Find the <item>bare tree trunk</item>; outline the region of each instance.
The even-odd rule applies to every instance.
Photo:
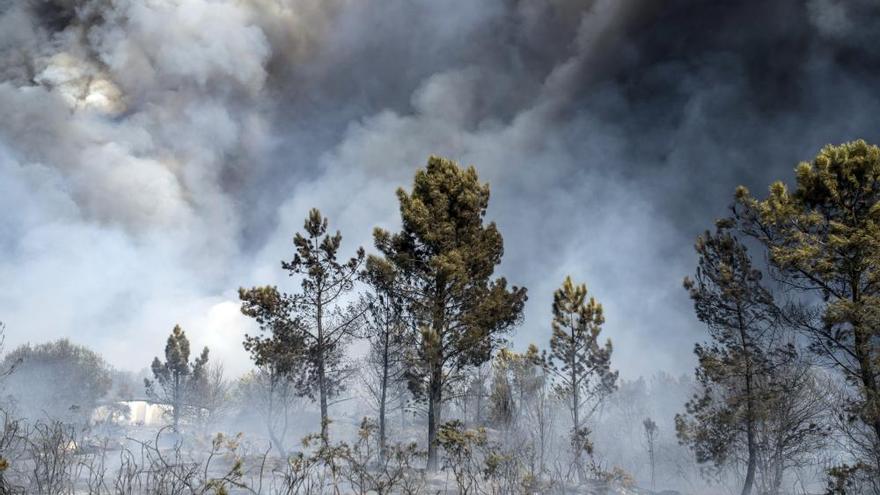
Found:
[[[179,424],[181,401],[180,378],[179,373],[175,372],[174,375],[173,403],[172,406],[173,426],[174,432],[179,432]]]
[[[321,430],[320,435],[322,446],[326,447],[329,442],[329,434],[328,430],[329,426],[325,361],[326,343],[324,338],[323,319],[323,310],[321,298],[324,296],[319,292],[317,302],[316,322],[317,330],[318,362],[318,374],[319,396],[320,408]]]
[[[475,409],[474,415],[475,425],[478,426],[482,424],[482,416],[481,414],[483,405],[482,402],[482,382],[478,381],[479,386],[476,390],[476,394]],[[479,376],[476,380],[480,380]]]
[[[436,472],[439,467],[439,461],[436,442],[437,432],[441,417],[441,411],[442,391],[441,387],[442,371],[441,367],[439,363],[435,363],[433,367],[429,385],[428,436],[428,455],[426,468],[430,472]]]
[[[757,463],[757,450],[755,425],[756,421],[756,415],[754,399],[755,393],[753,389],[751,356],[750,356],[743,317],[743,311],[737,303],[739,330],[742,348],[745,355],[746,362],[745,379],[747,416],[746,420],[747,436],[747,465],[746,476],[742,490],[740,495],[750,495],[754,484],[755,474]]]
[[[576,471],[579,483],[584,483],[586,480],[586,474],[583,468],[582,452],[582,448],[580,436],[580,423],[579,414],[578,395],[575,389],[572,397],[573,401],[573,408],[572,408],[574,428],[573,432],[574,438],[573,446],[574,448],[574,462],[576,467]]]
[[[750,419],[747,428],[747,440],[748,456],[746,476],[741,494],[742,495],[750,495],[754,484],[757,460],[757,448],[755,438],[754,421]],[[751,410],[751,406],[749,406],[749,410]]]
[[[445,283],[438,280],[437,284],[432,319],[432,330],[434,334],[431,338],[436,340],[429,343],[430,376],[429,380],[428,409],[428,455],[426,468],[428,472],[436,472],[439,467],[439,461],[437,449],[437,432],[441,419],[443,364],[443,340],[445,324],[445,295],[444,291]]]
[[[386,329],[384,336],[383,349],[383,366],[380,391],[379,412],[379,455],[380,463],[384,463],[386,454],[386,410],[389,364],[389,337]]]
[[[577,373],[575,348],[572,344],[571,352],[568,365],[570,369],[571,377],[571,397],[572,401],[571,410],[573,418],[573,434],[574,460],[579,484],[586,482],[586,473],[583,466],[582,451],[583,445],[580,436],[581,425],[580,422],[580,401],[578,373]],[[572,318],[570,326],[570,335],[571,341],[573,344],[576,340],[574,323]]]
[[[320,410],[321,424],[321,430],[320,434],[322,445],[327,446],[329,442],[329,426],[328,409],[326,384],[325,369],[323,359],[320,360],[318,369]]]
[[[546,452],[547,422],[544,391],[542,389],[540,398],[539,409],[537,413],[539,440],[540,449],[539,456],[539,464],[541,476],[543,476],[546,467],[545,456]]]

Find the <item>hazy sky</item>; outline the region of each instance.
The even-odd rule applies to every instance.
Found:
[[[292,256],[291,238],[311,206],[319,207],[343,233],[346,252],[370,245],[373,226],[397,227],[396,187],[410,185],[414,171],[433,153],[474,165],[493,188],[489,214],[506,238],[502,274],[530,290],[525,321],[513,338],[515,346],[548,342],[551,295],[567,273],[584,282],[606,308],[606,331],[616,345],[613,362],[627,378],[660,370],[690,372],[693,342],[703,336],[680,280],[694,268],[693,238],[724,212],[738,183],[762,192],[773,179],[789,179],[796,162],[811,158],[822,145],[860,138],[877,141],[880,119],[880,7],[871,0],[641,1],[611,0],[0,0],[0,319],[7,324],[7,346],[66,337],[97,349],[119,368],[141,370],[158,353],[175,322],[184,326],[196,348],[207,344],[233,374],[249,368],[240,337],[252,327],[238,314],[237,287],[271,283],[292,288],[278,261]]]

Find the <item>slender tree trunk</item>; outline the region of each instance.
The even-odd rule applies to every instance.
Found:
[[[538,428],[540,451],[540,470],[539,479],[543,476],[546,464],[545,463],[547,424],[546,426],[547,420],[545,404],[545,390],[543,390],[544,384],[542,383],[542,388],[536,416],[538,423]]]
[[[757,448],[755,438],[755,434],[754,421],[750,420],[747,426],[747,443],[748,455],[746,476],[741,494],[742,495],[750,495],[754,484],[757,461]],[[749,406],[749,410],[751,410],[751,406]]]
[[[320,405],[321,427],[321,433],[320,433],[322,445],[327,446],[329,442],[329,424],[328,411],[327,394],[325,370],[323,359],[320,359],[318,370],[319,380],[319,397]]]
[[[175,372],[174,377],[173,402],[172,407],[173,423],[173,427],[175,432],[179,432],[180,404],[181,400],[180,398],[181,394],[180,387],[180,378],[179,373]]]
[[[586,473],[583,466],[582,450],[583,450],[582,440],[580,437],[581,424],[580,423],[580,399],[579,382],[576,364],[577,360],[576,349],[575,343],[577,342],[573,317],[570,316],[570,329],[571,347],[569,361],[568,365],[570,370],[572,407],[573,425],[573,434],[574,460],[579,484],[586,482]]]
[[[574,389],[572,396],[573,404],[572,408],[573,416],[574,429],[573,433],[574,437],[574,460],[579,484],[580,483],[584,483],[586,480],[585,472],[583,468],[582,455],[582,448],[580,434],[580,425],[578,397],[577,389]]]
[[[479,426],[480,422],[483,421],[482,414],[480,414],[483,410],[483,397],[482,384],[479,388],[475,388],[474,407],[474,425]],[[465,412],[465,418],[467,418],[467,412]],[[467,402],[465,402],[465,407],[467,407]]]
[[[469,415],[469,410],[468,406],[471,398],[471,392],[469,388],[464,394],[464,398],[462,402],[462,408],[461,415],[463,419],[465,426],[469,426],[474,423],[469,419],[468,413]]]
[[[441,418],[442,388],[441,389],[442,369],[439,363],[435,363],[433,367],[429,385],[428,436],[428,449],[427,470],[430,472],[436,472],[439,467],[439,461],[436,442],[437,432]]]
[[[753,374],[750,350],[748,344],[749,340],[746,334],[745,322],[743,320],[743,310],[738,302],[737,304],[739,333],[746,366],[745,373],[746,412],[747,444],[747,465],[746,476],[742,490],[740,495],[750,495],[754,484],[755,474],[757,465],[756,422],[756,416],[753,385]]]
[[[476,393],[475,410],[474,417],[475,415],[475,425],[479,427],[482,423],[482,405],[483,392],[482,379],[479,375],[480,372],[478,368],[477,385],[479,386],[475,388]]]
[[[430,371],[428,401],[428,454],[426,468],[428,472],[436,472],[439,467],[439,459],[437,449],[437,433],[441,418],[442,394],[443,352],[443,339],[445,324],[445,281],[437,280],[431,327],[434,334],[432,337],[435,341],[429,343],[431,347],[437,346],[429,349]]]
[[[325,363],[326,344],[325,340],[323,324],[323,308],[322,299],[323,295],[320,291],[317,298],[316,311],[317,345],[318,349],[318,379],[321,427],[320,435],[322,446],[326,447],[329,442],[329,428],[327,386]]]
[[[384,336],[383,349],[383,364],[380,390],[379,413],[379,455],[380,463],[384,463],[386,452],[386,410],[389,364],[389,336],[386,328]]]

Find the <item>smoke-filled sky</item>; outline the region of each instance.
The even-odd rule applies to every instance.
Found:
[[[516,347],[547,344],[552,293],[567,273],[584,282],[606,308],[606,332],[615,344],[614,364],[626,378],[663,370],[681,374],[692,369],[692,344],[703,335],[680,281],[694,268],[693,238],[725,212],[737,184],[763,191],[773,179],[790,179],[793,167],[827,143],[880,138],[880,7],[872,0],[762,0],[734,2],[669,0],[0,0],[0,319],[7,324],[7,346],[66,337],[95,349],[120,368],[140,370],[158,353],[175,322],[183,325],[196,348],[207,344],[233,375],[250,367],[240,337],[254,328],[238,314],[237,287],[271,283],[294,289],[278,262],[292,256],[291,239],[311,206],[319,207],[343,233],[346,252],[371,244],[373,226],[398,227],[396,187],[407,186],[431,153],[474,165],[493,188],[489,214],[506,238],[501,274],[530,290],[525,320],[512,339]]]

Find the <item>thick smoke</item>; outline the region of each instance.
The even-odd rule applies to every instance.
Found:
[[[176,321],[182,324],[197,347],[208,345],[233,373],[249,366],[239,343],[248,323],[238,316],[235,289],[242,284],[286,283],[277,261],[290,256],[290,239],[310,207],[319,206],[344,233],[346,247],[369,246],[372,226],[396,227],[395,192],[433,152],[475,165],[494,190],[489,215],[498,222],[507,244],[502,273],[530,291],[526,320],[513,342],[546,345],[551,294],[567,273],[584,282],[606,306],[608,335],[615,341],[614,364],[630,377],[663,369],[676,373],[690,370],[692,342],[702,335],[679,281],[693,268],[692,238],[724,212],[736,184],[761,190],[773,179],[790,177],[793,166],[825,144],[862,137],[876,140],[880,106],[875,95],[879,9],[871,2],[808,1],[740,2],[582,0],[527,0],[376,2],[297,0],[0,0],[0,281],[0,318],[8,323],[10,344],[69,336],[102,352],[110,362],[129,369],[147,365]]]

